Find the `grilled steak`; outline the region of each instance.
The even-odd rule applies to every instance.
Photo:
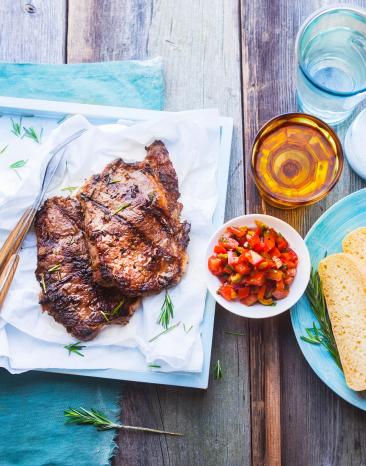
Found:
[[[101,174],[93,176],[87,180],[78,195],[84,215],[85,231],[88,241],[95,281],[104,286],[116,286],[127,296],[136,296],[149,292],[157,292],[178,282],[182,277],[188,258],[186,250],[189,239],[190,224],[186,222],[180,223],[180,213],[183,205],[178,202],[179,194],[177,176],[164,144],[160,141],[156,141],[146,149],[147,155],[143,162],[128,163],[118,159],[107,165]]]
[[[115,324],[127,324],[130,318],[139,304],[137,299],[124,297],[119,289],[111,288],[104,288],[94,283],[88,249],[83,230],[83,218],[79,203],[76,199],[59,197],[54,197],[47,200],[37,214],[35,225],[37,237],[38,261],[36,276],[41,286],[40,303],[45,311],[52,315],[56,321],[60,323],[73,335],[79,340],[88,340],[93,338],[104,325]]]

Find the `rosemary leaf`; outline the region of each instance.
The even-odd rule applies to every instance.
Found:
[[[39,276],[41,276],[41,285],[44,293],[48,292],[47,291],[45,280],[45,277],[43,273]]]
[[[183,436],[183,434],[174,432],[165,431],[143,427],[130,426],[126,425],[118,424],[107,418],[107,416],[101,412],[93,409],[88,410],[82,407],[78,409],[70,408],[64,411],[64,414],[66,418],[66,423],[70,424],[91,425],[95,427],[101,431],[113,429],[138,431],[152,433],[169,435],[178,436]]]
[[[40,145],[43,132],[43,127],[41,130],[39,134],[37,134],[36,130],[32,127],[26,128],[28,127],[23,126],[24,134],[23,132],[22,138],[25,137],[27,137],[31,139]]]
[[[148,341],[150,343],[156,340],[157,339],[161,336],[171,331],[180,325],[181,322],[179,321],[178,323],[169,327],[157,335],[152,338]]]
[[[75,343],[67,345],[66,345],[63,347],[69,351],[69,355],[70,357],[71,353],[74,353],[82,357],[84,357],[84,354],[81,353],[81,350],[86,347],[82,345],[81,346],[80,342],[77,342]]]
[[[107,323],[108,321],[109,323],[109,316],[104,311],[100,311],[100,312]]]
[[[109,179],[108,184],[114,184],[118,183],[122,181],[121,179]]]
[[[7,145],[3,147],[0,151],[0,155],[4,153],[8,147],[10,145]]]
[[[20,117],[19,122],[15,122],[11,117],[12,127],[11,131],[15,136],[19,137],[21,136],[22,124],[22,117]]]
[[[9,165],[10,170],[11,169],[14,170],[14,171],[19,179],[21,180],[22,179],[21,176],[17,170],[20,168],[23,168],[26,164],[28,160],[19,160]]]
[[[119,311],[123,305],[125,301],[124,297],[114,308],[111,312],[110,315],[110,316],[114,317],[113,316],[117,315]]]
[[[192,330],[193,326],[192,324],[188,329],[187,329],[185,324],[183,322],[183,328],[186,334],[187,334]]]
[[[223,378],[223,374],[220,360],[217,360],[216,364],[215,365],[213,370],[213,374],[215,379],[218,380]]]
[[[71,193],[79,188],[79,186],[69,186],[62,188],[61,191],[68,191],[71,195]]]
[[[47,270],[49,273],[53,273],[60,270],[61,266],[61,264],[59,263],[57,264],[56,264]]]
[[[166,289],[165,293],[165,297],[161,309],[157,323],[162,325],[165,330],[169,327],[171,317],[172,318],[174,318],[174,306],[169,295],[168,291]]]
[[[123,204],[116,209],[112,214],[112,216],[113,216],[124,210],[132,204],[130,203],[125,203]]]
[[[148,367],[151,368],[161,368],[161,366],[156,364],[149,364]]]

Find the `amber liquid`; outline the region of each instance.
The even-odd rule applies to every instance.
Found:
[[[263,197],[271,204],[284,207],[295,207],[301,205],[305,205],[315,202],[325,196],[334,185],[339,176],[343,160],[338,153],[341,148],[337,146],[338,140],[334,141],[334,133],[318,127],[302,117],[281,120],[257,139],[254,148],[252,164],[257,185]]]

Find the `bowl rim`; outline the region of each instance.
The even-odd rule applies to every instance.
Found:
[[[279,218],[265,214],[253,213],[234,217],[217,228],[208,241],[205,256],[205,279],[207,288],[210,294],[217,303],[226,310],[241,317],[245,317],[251,319],[260,319],[273,317],[288,311],[298,302],[305,292],[308,283],[310,278],[311,268],[311,261],[309,252],[305,241],[297,231],[291,225]],[[254,308],[242,305],[243,312],[238,312],[230,308],[231,302],[227,301],[215,292],[219,286],[219,281],[215,290],[211,286],[210,279],[215,276],[209,270],[207,264],[207,260],[213,253],[213,244],[217,241],[217,237],[229,226],[236,222],[241,221],[248,223],[254,223],[255,220],[261,220],[271,226],[272,218],[286,230],[296,237],[297,241],[297,245],[301,244],[304,253],[301,257],[302,271],[302,278],[300,287],[296,295],[291,295],[291,287],[288,298],[284,298],[288,301],[282,300],[277,301],[277,306],[265,306],[261,304],[255,304],[264,312],[257,315],[248,314],[245,310]],[[281,301],[289,303],[281,306]],[[289,245],[293,248],[293,243]],[[232,303],[238,304],[236,301]]]
[[[250,157],[250,164],[251,172],[257,188],[261,194],[270,204],[283,208],[294,208],[313,204],[320,201],[329,194],[338,182],[343,171],[344,163],[344,151],[340,139],[332,127],[322,120],[315,116],[302,112],[287,112],[273,117],[261,126],[256,135],[252,145]],[[254,161],[257,153],[255,149],[260,138],[266,129],[272,124],[281,118],[286,119],[291,122],[294,117],[301,118],[306,118],[313,121],[321,127],[324,127],[325,129],[332,137],[336,146],[337,152],[336,158],[338,159],[339,166],[337,172],[329,186],[326,190],[309,199],[306,201],[278,201],[267,188],[259,179],[255,169]]]

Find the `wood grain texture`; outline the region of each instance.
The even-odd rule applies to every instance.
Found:
[[[66,14],[66,0],[33,0],[32,2],[23,0],[16,1],[12,0],[2,0],[0,3],[0,18],[2,18],[0,32],[0,60],[12,62],[45,63],[65,63]],[[30,3],[33,7],[28,7]]]
[[[244,212],[244,185],[243,178],[240,64],[240,23],[239,2],[235,0],[187,0],[183,2],[173,2],[169,0],[119,0],[107,1],[84,0],[69,3],[68,62],[155,57],[160,54],[164,59],[166,86],[166,109],[171,110],[218,107],[223,114],[234,117],[235,125],[226,215],[228,219]],[[186,434],[180,439],[125,433],[119,437],[119,454],[115,461],[115,465],[233,466],[250,464],[250,425],[248,343],[247,338],[224,334],[224,330],[235,330],[247,334],[247,322],[219,309],[216,316],[212,364],[219,358],[223,364],[224,380],[210,380],[209,391],[128,383],[121,384],[122,397],[122,420],[127,423],[173,429]]]
[[[355,465],[366,464],[366,437],[360,433],[365,430],[366,418],[365,414],[348,405],[331,392],[313,373],[300,352],[292,332],[290,317],[287,313],[276,320],[250,324],[250,336],[252,408],[252,432],[253,464],[276,464],[281,456],[282,464],[291,466],[324,465]],[[341,179],[337,186],[325,200],[311,207],[288,211],[272,208],[261,201],[250,175],[250,151],[256,133],[267,120],[283,112],[296,110],[294,64],[294,40],[300,25],[308,15],[318,8],[328,5],[333,2],[310,0],[306,2],[290,0],[273,1],[269,0],[257,0],[253,2],[242,0],[243,74],[243,89],[246,190],[246,206],[248,212],[264,212],[284,219],[304,235],[318,217],[338,199],[364,186],[363,182],[346,166]],[[366,6],[365,0],[349,4]],[[277,457],[274,463],[273,454]]]

